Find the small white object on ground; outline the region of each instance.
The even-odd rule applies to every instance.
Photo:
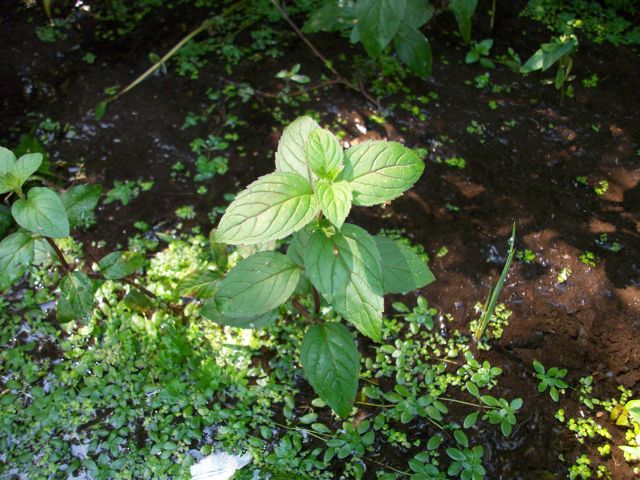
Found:
[[[252,459],[251,455],[248,453],[241,455],[232,455],[225,452],[217,452],[203,458],[196,464],[190,467],[190,471],[192,476],[192,480],[227,480],[231,478],[235,472],[250,463]]]

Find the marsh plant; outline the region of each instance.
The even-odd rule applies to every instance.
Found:
[[[223,324],[238,327],[262,327],[276,319],[279,307],[289,301],[309,323],[301,348],[300,357],[306,376],[317,393],[343,418],[350,414],[358,388],[360,361],[357,344],[351,332],[343,323],[323,320],[323,307],[328,306],[365,336],[377,342],[382,341],[383,295],[389,293],[406,293],[424,286],[435,279],[425,263],[409,246],[383,236],[372,236],[360,227],[345,221],[352,206],[370,206],[384,204],[400,196],[416,182],[423,172],[424,163],[412,150],[396,142],[370,141],[344,150],[336,137],[308,117],[300,117],[284,130],[275,155],[275,171],[256,180],[237,196],[227,209],[212,237],[215,245],[258,246],[258,252],[238,262],[216,286],[215,295],[204,303],[202,315]],[[276,250],[276,242],[288,238],[290,242],[285,255]],[[313,309],[304,306],[306,298],[314,298]]]

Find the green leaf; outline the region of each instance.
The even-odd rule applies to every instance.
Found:
[[[380,257],[373,238],[362,228],[346,223],[339,232],[329,238],[321,231],[315,232],[309,240],[305,256],[305,269],[313,285],[335,309],[340,315],[353,324],[364,334],[375,340],[379,341],[381,337],[383,302],[382,293],[382,274],[380,270]]]
[[[214,298],[209,298],[204,304],[200,312],[202,316],[222,325],[231,327],[247,329],[254,329],[263,328],[271,324],[277,319],[278,315],[277,310],[270,311],[258,316],[240,317],[230,317],[221,314],[219,302]]]
[[[420,77],[425,78],[431,74],[432,66],[432,53],[428,39],[416,28],[404,24],[394,39],[395,49],[399,57],[414,73]]]
[[[408,246],[384,236],[376,236],[375,239],[378,250],[380,254],[383,280],[383,289],[385,294],[388,293],[405,294],[429,284],[435,280],[435,278],[423,260]]]
[[[323,129],[319,128],[312,131],[308,138],[307,149],[307,155],[308,163],[312,170],[318,177],[333,180],[339,174],[343,167],[343,150],[337,138],[330,132]]]
[[[478,0],[451,0],[449,7],[455,17],[461,35],[465,44],[470,43],[471,39],[472,23],[472,19],[477,6]]]
[[[352,202],[352,194],[350,185],[347,181],[331,182],[321,179],[316,182],[316,190],[321,210],[326,217],[336,228],[340,229],[349,213]]]
[[[87,219],[91,218],[91,214],[97,205],[102,191],[102,185],[79,185],[70,188],[60,196],[68,217],[71,227],[84,223]]]
[[[327,323],[310,326],[302,342],[300,355],[303,368],[308,379],[315,391],[338,415],[344,418],[350,414],[356,397],[360,366],[358,350],[353,336],[345,326],[337,323]]]
[[[476,424],[479,414],[478,410],[477,412],[473,412],[465,417],[463,425],[464,428],[467,429]]]
[[[4,238],[0,243],[0,291],[6,290],[22,277],[34,259],[34,241],[31,235],[24,231],[19,231]]]
[[[179,282],[176,289],[180,295],[190,295],[202,299],[211,297],[215,295],[219,283],[222,276],[220,272],[207,269],[193,272],[188,275]]]
[[[132,287],[125,297],[123,301],[130,309],[140,311],[145,311],[151,309],[153,306],[153,301],[146,295],[139,291]]]
[[[286,253],[288,257],[301,267],[304,267],[304,258],[308,241],[313,232],[312,226],[307,226],[307,227],[295,233],[289,246]]]
[[[15,155],[6,148],[2,148],[0,152],[0,194],[20,189],[30,176],[34,174],[42,164],[43,156],[41,153],[31,153],[23,155],[16,162]]]
[[[12,151],[4,147],[0,147],[0,177],[4,176],[7,173],[11,171],[16,161],[16,157]]]
[[[11,213],[10,208],[4,205],[0,205],[0,236],[1,238],[4,234],[10,227],[13,223],[13,221]]]
[[[632,400],[626,403],[625,408],[628,412],[630,417],[632,418],[634,422],[640,424],[640,400],[636,399],[637,400]]]
[[[381,204],[396,198],[412,186],[420,177],[424,169],[424,162],[410,149],[396,142],[376,141],[371,141],[349,148],[345,153],[345,168],[338,178],[351,183],[355,205],[366,206]]]
[[[12,206],[12,214],[17,223],[23,228],[39,235],[54,238],[68,237],[70,228],[68,219],[62,202],[57,194],[53,191],[47,188],[39,187],[33,187],[28,191],[27,198],[17,200]]]
[[[261,315],[277,307],[287,301],[295,289],[302,269],[286,256],[280,253],[271,251],[258,253],[241,261],[232,268],[220,283],[216,296],[222,314],[231,317],[252,317]]]
[[[239,245],[250,245],[283,238],[301,229],[313,219],[319,210],[317,198],[313,191],[311,184],[298,174],[281,172],[263,176],[251,184],[241,193],[236,198],[227,209],[218,226],[215,236],[217,242]]]
[[[405,13],[406,5],[406,0],[358,0],[356,7],[356,12],[359,36],[367,52],[371,57],[378,57],[389,44],[398,31]]]
[[[352,25],[355,18],[355,10],[352,2],[343,2],[332,1],[325,2],[323,6],[311,14],[304,26],[303,31],[307,33],[314,33],[322,31],[327,32],[332,32],[348,28]]]
[[[109,280],[115,280],[124,278],[132,274],[144,266],[144,258],[141,254],[132,252],[113,252],[103,257],[99,262],[99,267],[100,271],[105,278]]]
[[[57,320],[61,323],[66,323],[75,320],[79,321],[83,323],[89,320],[93,311],[94,301],[94,290],[91,282],[88,276],[82,272],[75,271],[68,274],[63,277],[60,283],[60,298],[59,298],[56,312]]]
[[[107,113],[109,102],[109,100],[105,100],[101,102],[100,102],[96,105],[94,115],[95,115],[95,119],[96,121],[100,121],[103,116]]]
[[[419,29],[433,17],[435,13],[434,7],[426,0],[406,0],[406,7],[403,21],[413,28]]]
[[[311,118],[304,116],[295,120],[285,128],[279,142],[275,156],[276,172],[281,172],[296,173],[301,176],[309,182],[315,181],[315,176],[312,172],[307,160],[307,142],[312,131],[321,127]]]

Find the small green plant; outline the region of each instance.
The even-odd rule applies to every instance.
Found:
[[[530,57],[520,69],[520,73],[527,74],[539,70],[543,72],[547,70],[557,63],[558,67],[553,83],[556,89],[561,91],[561,100],[566,92],[566,82],[570,80],[570,76],[573,65],[572,55],[576,51],[578,44],[577,38],[573,35],[564,35],[548,43],[542,44],[539,49]]]
[[[585,251],[579,255],[579,260],[584,264],[591,267],[595,267],[597,264],[598,259],[597,257],[593,252],[589,251]]]
[[[549,389],[549,394],[554,402],[558,402],[559,398],[559,393],[564,391],[569,386],[563,379],[568,373],[567,369],[560,369],[556,367],[552,367],[547,371],[543,365],[538,360],[534,360],[533,364],[536,376],[539,380],[538,391],[542,393]]]
[[[383,302],[383,293],[406,293],[430,283],[434,278],[424,262],[409,247],[386,237],[373,237],[359,227],[345,222],[352,205],[370,206],[392,201],[413,185],[422,173],[425,164],[413,151],[395,142],[367,142],[343,151],[339,140],[309,117],[301,117],[285,128],[276,153],[276,170],[250,184],[227,208],[213,236],[215,243],[246,246],[261,245],[259,252],[242,260],[232,268],[218,286],[215,296],[203,304],[202,315],[225,325],[259,327],[270,323],[277,313],[277,308],[292,298],[291,303],[310,323],[301,346],[301,363],[314,390],[342,417],[349,416],[356,396],[360,363],[356,343],[350,331],[342,323],[321,321],[321,297],[342,317],[371,339],[381,342]],[[274,250],[275,241],[294,235],[285,255]],[[307,292],[311,292],[314,302],[313,312],[302,306]]]
[[[515,251],[515,223],[512,229],[512,234],[509,243],[509,251],[507,259],[501,274],[494,288],[490,289],[488,296],[482,311],[482,315],[475,330],[474,335],[475,340],[479,342],[487,328],[492,317],[500,294],[512,263]]]
[[[446,449],[446,453],[453,461],[446,472],[451,476],[457,476],[463,480],[481,480],[485,478],[486,472],[482,464],[482,460],[484,455],[484,450],[482,446],[477,446],[470,448],[467,447],[459,448],[450,448]]]
[[[298,63],[293,66],[290,70],[281,70],[276,74],[276,78],[283,79],[289,82],[294,82],[300,84],[305,84],[310,82],[310,78],[307,76],[299,73],[300,69],[300,64]]]
[[[598,75],[594,73],[591,77],[582,79],[582,85],[586,88],[597,88],[598,85],[600,81],[600,79]]]
[[[489,58],[490,51],[494,43],[493,39],[486,39],[479,42],[474,42],[471,47],[465,58],[465,62],[469,64],[478,62],[481,65],[486,68],[494,68],[495,66],[494,62]]]

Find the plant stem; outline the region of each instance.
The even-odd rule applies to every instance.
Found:
[[[439,400],[445,401],[453,403],[456,403],[479,408],[490,408],[490,407],[483,405],[479,404],[475,404],[471,402],[468,402],[456,399],[444,397],[438,397]]]
[[[73,270],[66,260],[63,253],[53,239],[48,237],[44,237],[49,245],[50,245],[56,254],[61,264],[63,269],[67,274],[72,272]]]
[[[149,68],[142,74],[118,93],[114,96],[108,99],[109,104],[137,86],[152,74],[174,55],[187,43],[197,35],[211,27],[216,18],[226,16],[240,7],[247,1],[245,0],[240,0],[226,9],[219,15],[204,20],[200,26],[185,36],[170,50],[159,60]]]
[[[301,314],[310,321],[313,321],[313,317],[305,307],[296,299],[291,299],[292,304],[296,309]]]
[[[337,82],[346,86],[351,89],[360,93],[379,110],[380,106],[379,102],[366,92],[362,85],[359,87],[348,81],[333,67],[331,63],[313,44],[303,33],[291,19],[278,0],[271,0],[272,3],[279,12],[283,18],[291,27],[295,32],[311,50],[315,56],[319,58],[323,63],[323,64],[336,78]]]
[[[492,7],[490,15],[490,30],[493,30],[495,21],[496,9],[496,0],[493,0],[492,5]]]

